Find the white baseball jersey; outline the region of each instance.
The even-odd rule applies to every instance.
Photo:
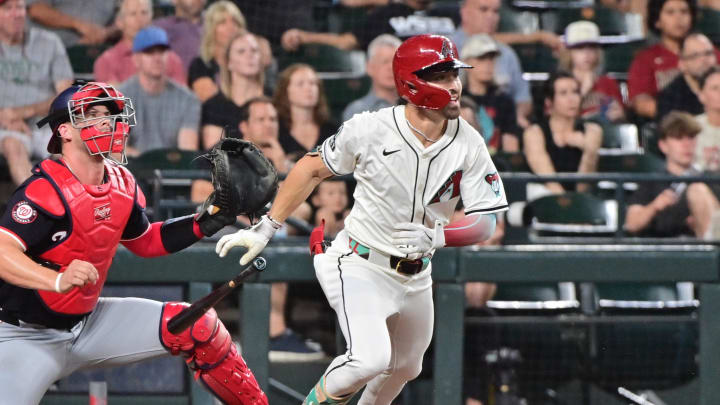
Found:
[[[507,202],[502,183],[481,135],[462,118],[449,120],[445,134],[436,142],[425,148],[410,129],[405,118],[405,106],[397,106],[356,115],[344,123],[337,134],[327,139],[320,148],[320,155],[329,169],[336,175],[353,174],[357,184],[354,194],[355,203],[345,222],[345,229],[349,235],[366,246],[389,255],[404,256],[392,243],[391,233],[395,224],[403,222],[420,223],[432,228],[437,220],[447,225],[461,196],[466,213],[491,213],[507,210]]]

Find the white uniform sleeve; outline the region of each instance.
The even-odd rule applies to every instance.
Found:
[[[362,116],[357,116],[347,121],[341,126],[336,134],[326,139],[320,147],[320,155],[327,167],[336,175],[344,175],[352,173],[354,171],[360,149],[359,135],[356,129],[363,126],[358,124]]]
[[[507,210],[508,205],[502,182],[484,143],[482,143],[477,152],[469,163],[468,168],[461,181],[460,187],[462,200],[465,208],[465,214],[478,213],[490,213]]]

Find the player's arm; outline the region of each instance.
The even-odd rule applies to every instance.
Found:
[[[495,213],[487,214],[476,213],[468,215],[461,219],[451,223],[444,227],[443,235],[445,240],[444,246],[448,246],[455,247],[473,245],[489,239],[495,232],[497,220]]]
[[[315,154],[309,154],[298,161],[280,187],[278,193],[270,211],[259,223],[250,228],[241,230],[231,235],[225,235],[217,242],[216,251],[223,258],[233,247],[240,246],[248,247],[248,252],[240,259],[240,264],[244,265],[257,256],[281,225],[299,205],[307,199],[315,187],[323,180],[333,175],[319,155]]]
[[[279,190],[276,198],[269,213],[270,217],[279,222],[285,221],[296,208],[304,201],[308,198],[317,185],[325,179],[331,177],[333,174],[327,167],[319,155],[307,155],[300,159],[289,173]]]
[[[166,221],[150,223],[145,212],[145,198],[141,191],[138,187],[133,210],[123,233],[121,243],[132,252],[141,257],[155,257],[162,256],[182,250],[190,246],[204,237],[199,225],[195,219],[196,215],[190,215],[166,220]]]

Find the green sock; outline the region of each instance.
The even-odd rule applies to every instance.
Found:
[[[346,405],[354,395],[356,393],[349,394],[343,397],[336,398],[329,395],[325,390],[325,376],[322,376],[318,382],[308,395],[302,405]]]

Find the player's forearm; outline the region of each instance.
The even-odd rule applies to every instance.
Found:
[[[36,263],[15,247],[3,244],[0,248],[0,277],[6,282],[24,288],[30,289],[54,291],[55,282],[58,275],[56,271],[42,266]]]
[[[75,29],[79,21],[71,16],[58,11],[49,5],[41,2],[30,5],[28,11],[29,16],[35,21],[47,27],[56,28],[60,28]]]
[[[444,228],[445,246],[455,247],[472,245],[488,239],[492,236],[495,231],[496,225],[496,218],[495,214],[474,214],[465,217],[448,225]]]
[[[133,253],[141,257],[155,257],[162,256],[182,250],[190,246],[205,236],[201,232],[198,224],[195,220],[193,215],[187,216],[170,219],[163,222],[156,222],[150,225],[147,231],[137,238],[130,240],[122,241],[123,245],[127,247]]]
[[[278,194],[273,203],[270,211],[268,215],[275,220],[282,223],[300,204],[308,198],[316,186],[323,180],[331,175],[327,170],[321,160],[318,156],[304,156],[292,169],[279,189]]]

